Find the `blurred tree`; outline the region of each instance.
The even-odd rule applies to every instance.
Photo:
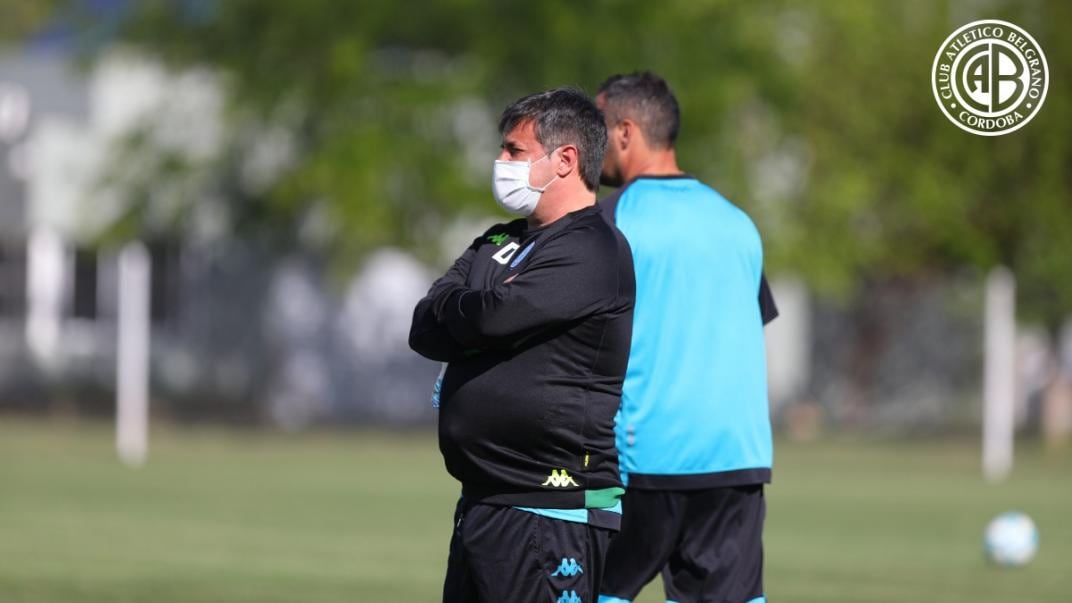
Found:
[[[241,209],[239,223],[280,225],[288,233],[312,211],[329,227],[328,247],[337,257],[355,258],[378,244],[400,244],[437,258],[440,231],[458,214],[495,212],[486,184],[496,150],[495,121],[501,106],[523,94],[563,84],[580,84],[591,90],[609,74],[651,68],[672,82],[683,106],[683,126],[679,149],[683,165],[750,211],[763,230],[771,270],[802,274],[815,290],[851,301],[860,338],[853,373],[866,383],[873,349],[882,344],[870,308],[890,287],[911,287],[957,273],[1008,264],[1019,277],[1022,312],[1054,329],[1072,308],[1072,45],[1060,27],[1072,21],[1072,4],[1059,0],[977,2],[914,0],[903,2],[668,0],[661,2],[599,0],[579,9],[575,3],[478,0],[371,2],[228,0],[139,2],[122,30],[122,40],[178,69],[206,65],[221,75],[231,103],[232,139],[209,179],[217,194]],[[1005,18],[1030,30],[1049,57],[1050,87],[1045,106],[1030,124],[1015,133],[990,139],[963,132],[946,119],[933,100],[929,77],[934,54],[953,29],[979,18]],[[265,187],[244,185],[242,158],[262,144],[261,133],[282,131],[292,151]],[[181,174],[182,161],[161,164]]]
[[[521,94],[568,82],[593,87],[610,73],[651,67],[675,85],[683,106],[682,156],[687,169],[707,178],[752,212],[764,228],[773,266],[801,273],[822,291],[849,295],[858,283],[891,278],[916,278],[971,266],[1012,265],[1027,292],[1041,286],[1046,295],[1028,295],[1031,313],[1052,318],[1072,305],[1072,281],[1058,278],[1072,267],[1063,230],[1069,225],[1070,143],[1069,44],[1055,27],[1072,15],[1072,7],[1061,1],[997,2],[983,15],[964,2],[820,2],[803,5],[774,2],[595,2],[582,13],[564,2],[499,2],[488,0],[382,3],[288,2],[184,0],[138,3],[123,31],[124,39],[175,67],[210,66],[224,75],[234,117],[260,128],[282,126],[294,139],[294,159],[266,192],[274,210],[296,211],[322,201],[350,252],[390,243],[412,246],[427,242],[444,220],[463,210],[494,211],[484,181],[495,153],[494,122],[500,107]],[[949,32],[970,19],[1004,17],[1031,30],[1050,56],[1051,84],[1045,108],[1028,127],[1005,137],[985,138],[958,131],[934,106],[928,79],[934,53]],[[220,163],[238,163],[224,153]]]
[[[869,399],[875,359],[885,339],[876,302],[895,288],[918,287],[972,268],[984,271],[1001,264],[1011,267],[1017,276],[1019,313],[1046,325],[1053,335],[1072,310],[1072,161],[1072,45],[1063,34],[1062,24],[1072,21],[1072,4],[1063,1],[991,2],[984,10],[969,2],[841,2],[830,0],[799,7],[795,27],[800,53],[788,59],[796,64],[796,98],[779,116],[788,141],[799,140],[794,158],[805,165],[801,186],[786,193],[774,227],[765,231],[773,265],[804,275],[814,288],[848,298],[858,340],[849,372],[857,381],[846,405],[857,406]],[[990,138],[964,132],[948,121],[934,103],[929,81],[933,56],[947,36],[963,24],[982,18],[1002,18],[1028,29],[1048,55],[1050,83],[1045,105],[1031,123],[1014,133]]]
[[[54,13],[59,0],[44,0],[29,2],[22,0],[0,0],[0,51],[38,31],[41,27]]]
[[[1072,307],[1072,240],[1068,233],[1072,227],[1072,62],[1072,46],[1057,25],[1072,20],[1072,5],[1061,1],[998,4],[998,10],[981,15],[957,10],[958,2],[850,3],[832,1],[810,5],[803,27],[807,40],[799,71],[797,100],[782,115],[786,130],[806,141],[807,181],[788,202],[783,226],[772,240],[776,263],[807,275],[812,283],[831,292],[851,292],[856,285],[891,279],[918,279],[971,267],[988,268],[1001,263],[1013,268],[1020,280],[1024,310],[1031,316],[1049,321],[1060,320]],[[960,25],[977,18],[1002,18],[1021,25],[1033,34],[1049,57],[1050,87],[1044,107],[1031,123],[1012,134],[984,138],[957,129],[937,108],[930,92],[929,75],[934,55],[944,39]]]
[[[222,154],[210,183],[239,211],[241,225],[275,223],[290,231],[312,209],[330,229],[329,245],[337,257],[353,258],[380,244],[404,245],[438,260],[440,230],[460,213],[495,213],[489,192],[490,165],[497,152],[496,122],[501,106],[523,94],[565,84],[593,87],[613,72],[652,68],[679,82],[687,119],[683,143],[697,172],[713,174],[743,190],[746,184],[736,165],[711,160],[717,154],[733,157],[734,131],[726,126],[730,108],[761,95],[779,95],[779,62],[769,44],[775,6],[677,0],[660,4],[604,0],[591,4],[584,13],[564,1],[538,3],[461,0],[439,2],[347,3],[317,0],[299,3],[232,0],[227,2],[165,1],[138,3],[122,30],[122,40],[178,69],[207,66],[221,74],[231,102],[232,150]],[[282,130],[292,149],[290,162],[280,168],[267,188],[243,186],[241,156],[260,144],[259,132]],[[184,173],[182,158],[158,162],[162,173],[143,174],[138,197],[120,230],[139,229],[139,208],[150,202],[152,184]]]

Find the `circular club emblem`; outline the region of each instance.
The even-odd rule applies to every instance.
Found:
[[[1048,69],[1045,55],[1035,40],[1025,31],[1014,24],[998,20],[981,20],[967,24],[951,34],[937,51],[932,68],[932,87],[936,101],[946,116],[961,129],[982,136],[996,136],[1012,132],[1022,127],[1036,115],[1045,100],[1048,86]]]

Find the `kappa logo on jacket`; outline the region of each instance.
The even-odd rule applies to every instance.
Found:
[[[568,474],[567,470],[563,469],[559,470],[552,470],[546,481],[540,485],[544,486],[561,487],[578,486],[574,479]]]

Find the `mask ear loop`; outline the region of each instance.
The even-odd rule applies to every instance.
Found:
[[[558,179],[557,175],[553,174],[550,180],[542,187],[535,187],[530,184],[527,184],[528,188],[536,192],[542,193],[547,190],[554,181]],[[556,147],[556,148],[539,159],[535,160],[537,162],[545,159],[549,159],[560,147]],[[529,166],[530,170],[530,178],[531,176],[531,167],[535,162],[530,160]]]

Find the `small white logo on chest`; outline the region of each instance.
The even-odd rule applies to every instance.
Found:
[[[515,242],[511,242],[504,246],[495,254],[492,257],[495,261],[502,265],[506,265],[517,250],[521,247]]]

